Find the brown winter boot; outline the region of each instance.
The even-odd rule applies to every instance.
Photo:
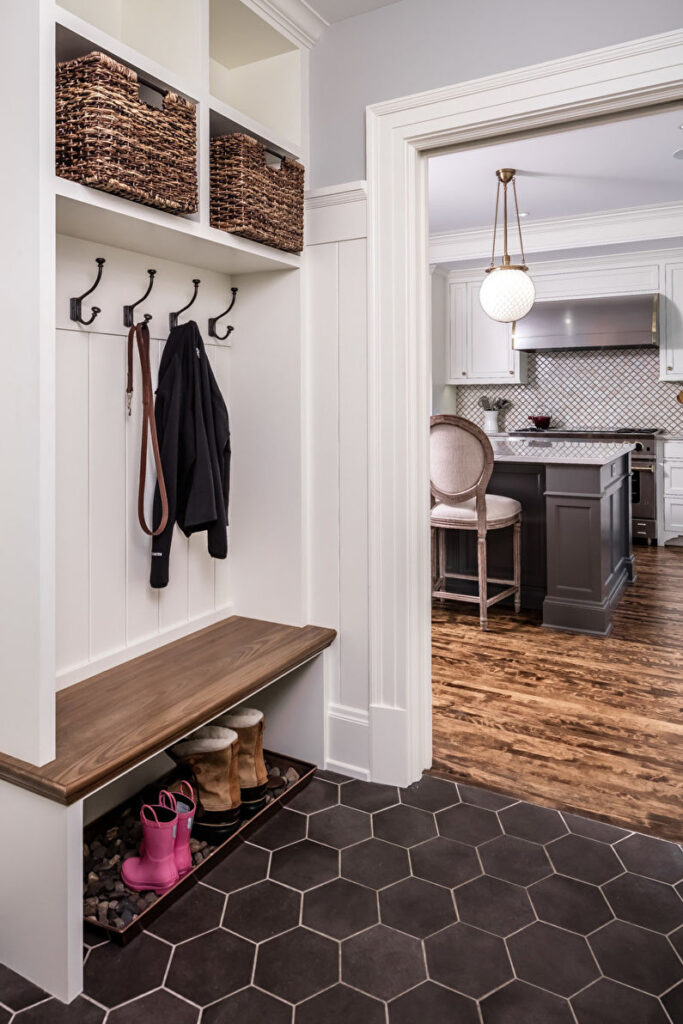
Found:
[[[239,740],[236,732],[222,726],[210,725],[201,728],[169,749],[167,753],[179,765],[190,770],[196,785],[199,804],[192,832],[193,836],[212,844],[219,844],[239,826],[240,814]]]
[[[220,725],[236,732],[239,738],[239,779],[241,791],[242,816],[247,818],[252,816],[264,807],[266,802],[267,774],[263,753],[264,715],[260,710],[242,707],[221,716],[216,720]]]

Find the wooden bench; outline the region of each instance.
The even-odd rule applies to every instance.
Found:
[[[177,740],[281,678],[283,683],[260,696],[273,742],[292,745],[286,752],[319,764],[324,752],[325,682],[324,660],[315,658],[334,641],[336,630],[311,626],[297,627],[234,616],[56,693],[56,758],[40,768],[0,753],[0,809],[6,828],[0,848],[0,875],[11,882],[0,892],[0,919],[21,921],[21,927],[0,931],[0,960],[67,1002],[82,991],[82,856],[83,804],[86,797],[134,769]]]

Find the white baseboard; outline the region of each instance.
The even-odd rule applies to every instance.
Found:
[[[329,704],[327,711],[327,751],[326,766],[332,770],[366,780],[370,779],[369,760],[369,722],[367,710],[340,704]]]
[[[327,770],[335,772],[365,781],[370,781],[370,773],[368,769],[360,767],[356,765],[352,765],[339,761],[327,759],[324,766]]]

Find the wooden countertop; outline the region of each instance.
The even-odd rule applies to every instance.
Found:
[[[72,804],[128,770],[324,650],[335,639],[336,630],[312,626],[297,627],[234,616],[56,693],[56,759],[40,768],[0,753],[0,778],[63,804]]]

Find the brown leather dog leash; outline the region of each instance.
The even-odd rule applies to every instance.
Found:
[[[141,528],[148,536],[156,536],[162,533],[168,522],[168,502],[158,441],[154,411],[154,399],[151,375],[149,328],[145,322],[130,328],[128,335],[127,370],[127,387],[128,415],[131,416],[131,404],[133,389],[133,339],[135,335],[140,360],[142,383],[142,427],[138,500],[138,517]],[[161,501],[162,516],[159,526],[154,530],[150,529],[146,523],[144,507],[145,486],[146,482],[148,431],[151,438],[155,466]]]

